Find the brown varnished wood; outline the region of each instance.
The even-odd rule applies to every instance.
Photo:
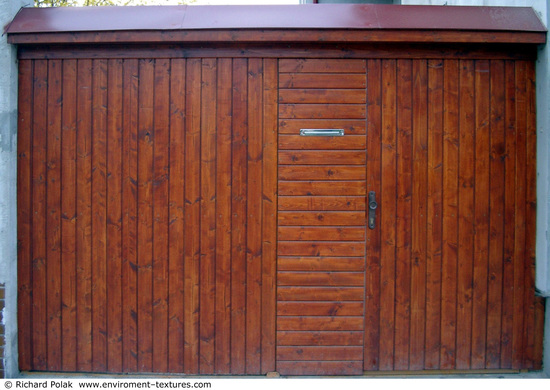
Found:
[[[367,252],[366,256],[365,299],[365,324],[371,324],[365,327],[364,348],[364,370],[377,370],[379,366],[380,320],[380,273],[381,227],[379,223],[376,228],[366,230],[366,238]],[[367,182],[367,190],[380,194],[381,166],[381,123],[382,117],[381,104],[382,84],[380,60],[370,60],[366,63],[368,67],[367,76],[367,115],[369,119],[367,123],[368,128],[367,139],[367,164],[366,168]]]
[[[381,232],[380,270],[380,329],[379,370],[392,370],[394,366],[395,320],[395,275],[396,233],[397,179],[396,175],[397,159],[397,137],[396,126],[397,110],[396,91],[397,65],[395,59],[382,62],[381,77],[381,85],[382,89],[381,100],[382,113],[381,122],[381,164],[380,211],[379,219]]]
[[[107,210],[107,262],[106,266],[107,280],[107,370],[111,372],[119,372],[123,370],[122,347],[123,336],[122,321],[123,308],[122,303],[123,296],[122,281],[122,203],[121,197],[123,176],[122,175],[122,141],[123,133],[122,129],[123,109],[123,60],[108,60],[108,77],[107,82],[109,86],[107,99],[111,103],[107,115],[107,198],[106,202]]]
[[[310,316],[314,315],[325,316],[329,315],[360,316],[363,312],[363,304],[359,302],[311,302],[305,307],[301,302],[279,302],[277,308],[277,314],[283,316],[295,316],[299,315]]]
[[[329,45],[325,43],[313,44],[290,43],[281,47],[274,43],[268,46],[257,44],[216,44],[211,42],[208,46],[192,43],[184,46],[157,44],[129,45],[122,48],[107,44],[94,44],[62,45],[54,43],[45,45],[21,46],[18,52],[19,59],[45,59],[122,58],[126,59],[135,58],[139,59],[156,57],[167,58],[252,58],[306,58],[315,59],[319,58],[334,59],[349,58],[360,59],[386,59],[389,55],[393,58],[408,59],[425,59],[429,58],[450,59],[501,59],[532,60],[536,58],[536,48],[530,45],[514,44],[507,45],[459,44],[444,44],[432,43],[428,46],[420,44],[389,44],[370,43]]]
[[[246,205],[247,184],[246,180],[247,174],[247,138],[248,128],[246,104],[248,99],[247,80],[247,73],[248,65],[246,59],[234,59],[233,64],[233,100],[234,104],[232,130],[232,223],[232,266],[233,270],[231,289],[232,314],[231,321],[231,348],[232,373],[241,375],[245,373],[246,289]]]
[[[460,102],[461,111],[459,119],[459,136],[460,146],[459,150],[458,189],[459,204],[458,209],[458,252],[457,287],[457,323],[456,328],[457,340],[471,339],[472,331],[472,303],[473,249],[472,243],[474,238],[474,186],[475,164],[474,144],[475,112],[474,97],[475,93],[474,76],[475,61],[464,60],[460,62],[459,68]],[[456,369],[466,369],[470,367],[471,357],[471,343],[456,343]]]
[[[293,346],[297,345],[312,346],[333,346],[331,345],[341,346],[362,345],[362,341],[363,339],[361,331],[315,331],[311,332],[289,331],[279,331],[277,334],[277,344],[283,346]]]
[[[200,308],[199,325],[199,374],[210,374],[214,373],[215,357],[215,301],[216,221],[216,139],[217,135],[216,118],[212,113],[208,103],[213,103],[213,107],[217,110],[217,59],[203,59],[201,64],[200,149],[200,233],[199,304]]]
[[[409,369],[422,369],[423,365],[426,321],[425,323],[426,303],[426,287],[427,221],[427,185],[428,151],[428,136],[427,132],[428,122],[428,103],[427,99],[428,91],[428,64],[425,60],[413,62],[412,127],[412,157],[413,161],[412,172],[413,181],[411,205],[412,210],[411,235],[411,295]]]
[[[19,322],[34,324],[20,335],[20,367],[40,371],[50,370],[92,372],[168,372],[192,374],[263,374],[272,370],[294,375],[356,375],[365,370],[410,370],[541,369],[543,304],[534,294],[534,266],[536,149],[533,63],[502,58],[432,59],[317,59],[220,58],[23,60],[20,65],[20,112],[18,200],[32,211],[18,210],[19,270]],[[332,139],[299,137],[300,128],[344,128],[346,136]],[[366,195],[376,190],[378,203],[376,229],[366,229]],[[323,85],[331,76],[338,84],[357,76],[365,83],[350,89]]]
[[[500,359],[501,368],[512,368],[514,309],[514,272],[515,218],[515,165],[516,145],[516,103],[515,99],[516,93],[515,63],[511,61],[505,61],[505,122],[504,126],[505,144],[505,168],[504,240],[503,286],[501,354]]]
[[[278,271],[311,271],[315,270],[320,271],[364,271],[364,264],[360,258],[350,257],[280,257],[278,259]]]
[[[299,348],[293,347],[279,347],[277,351],[277,361],[309,361],[311,360],[326,361],[353,360],[358,361],[362,361],[362,348],[358,346],[325,346],[321,347],[317,346],[304,346]]]
[[[123,64],[123,121],[122,126],[123,144],[121,149],[123,166],[122,171],[122,226],[122,288],[124,292],[123,297],[122,326],[123,330],[122,363],[123,370],[128,372],[137,371],[138,364],[137,355],[137,266],[137,199],[138,161],[137,148],[138,94],[138,60],[126,60]]]
[[[442,217],[442,168],[443,156],[442,152],[443,138],[443,62],[438,60],[428,60],[428,172],[427,189],[428,193],[427,220],[426,299],[426,333],[424,359],[424,369],[439,369],[440,322],[441,277]]]
[[[199,291],[200,235],[196,232],[200,225],[200,163],[200,145],[201,73],[201,60],[188,60],[186,64],[185,84],[186,88],[185,101],[185,158],[184,162],[185,170],[185,191],[184,198],[185,206],[184,211],[185,219],[184,242],[184,361],[184,372],[195,374],[199,373],[199,362],[198,358],[199,348]]]
[[[185,79],[186,60],[177,59],[170,62],[170,94],[169,121],[170,125],[169,132],[170,137],[169,146],[170,167],[169,172],[169,195],[168,268],[169,272],[168,277],[169,290],[168,299],[168,337],[170,341],[168,345],[168,372],[184,372],[184,328],[185,298],[184,280],[185,276],[184,269],[184,240],[183,240],[185,224],[185,146]]]
[[[277,60],[273,59],[264,59],[263,100],[263,132],[262,169],[263,173],[262,192],[262,314],[261,321],[262,325],[261,336],[261,373],[276,371],[276,283],[277,261],[276,249],[277,243],[277,223],[276,219],[277,211],[277,150],[276,146],[278,141],[277,126],[278,113]]]
[[[397,150],[398,155],[397,166],[397,200],[396,245],[395,284],[396,288],[395,295],[395,347],[394,352],[395,356],[394,367],[397,370],[409,368],[410,323],[411,257],[411,222],[412,210],[411,205],[412,183],[412,172],[411,167],[413,162],[412,145],[412,60],[398,60],[397,67]]]
[[[490,173],[489,169],[490,127],[490,89],[489,61],[477,61],[476,66],[476,110],[475,169],[476,173],[475,180],[475,219],[476,229],[474,239],[474,271],[472,344],[472,357],[471,368],[481,368],[485,366],[487,306],[487,266],[489,238],[489,193]]]
[[[46,203],[47,189],[47,109],[48,65],[46,61],[39,61],[34,64],[33,93],[33,112],[32,171],[33,195],[32,236],[33,247],[32,258],[32,293],[34,298],[32,307],[33,347],[33,368],[47,371],[47,295],[47,230],[46,219],[47,207]]]
[[[168,334],[168,302],[169,287],[168,283],[169,257],[168,245],[169,241],[169,171],[170,167],[169,152],[170,130],[169,125],[170,95],[162,92],[170,88],[170,61],[166,59],[155,60],[154,81],[154,124],[155,134],[154,138],[153,193],[153,303],[153,372],[168,372],[168,347],[169,343]]]
[[[33,158],[33,116],[34,80],[33,73],[34,65],[32,61],[20,61],[19,73],[18,122],[17,161],[18,166],[17,177],[17,184],[18,202],[17,215],[18,223],[17,228],[18,262],[17,274],[18,280],[18,305],[17,318],[19,330],[18,348],[19,352],[19,369],[24,370],[30,370],[33,366],[33,327],[22,325],[32,323],[33,287],[32,277],[33,273],[33,247],[32,243],[33,231],[33,168],[32,164]]]
[[[490,120],[490,169],[491,175],[490,184],[490,207],[491,211],[489,232],[490,236],[488,268],[487,328],[491,330],[487,332],[486,368],[500,368],[501,341],[502,327],[502,310],[504,230],[505,178],[505,135],[504,131],[505,121],[505,66],[503,61],[491,61],[490,66],[491,105]]]
[[[231,372],[230,338],[231,322],[231,284],[230,280],[231,274],[231,164],[227,162],[231,161],[231,93],[232,61],[228,59],[219,59],[217,72],[217,94],[218,104],[216,148],[217,157],[216,162],[216,263],[215,270],[216,274],[215,345],[215,372],[226,374]]]
[[[92,304],[91,299],[92,277],[92,252],[91,248],[92,228],[91,220],[92,212],[92,181],[91,177],[92,165],[92,123],[91,119],[92,101],[92,62],[88,60],[82,60],[78,62],[77,97],[77,109],[80,117],[77,123],[77,138],[76,151],[77,155],[76,190],[76,197],[77,219],[76,223],[77,235],[76,239],[77,259],[76,291],[77,297],[77,370],[82,371],[92,371]]]
[[[61,175],[62,163],[61,159],[62,119],[62,86],[63,66],[61,61],[48,61],[48,89],[47,96],[48,100],[46,138],[47,151],[46,162],[47,169],[46,174],[46,231],[47,251],[46,255],[47,299],[47,366],[48,370],[55,371],[61,370],[62,364],[61,293],[62,270],[61,237]]]

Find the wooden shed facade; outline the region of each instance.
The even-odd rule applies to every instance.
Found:
[[[535,45],[545,42],[546,31],[531,9],[360,5],[316,6],[99,8],[91,9],[23,9],[8,28],[8,40],[19,47],[18,226],[19,362],[23,371],[121,372],[205,374],[362,375],[365,371],[541,369],[544,307],[534,288],[536,181]]]

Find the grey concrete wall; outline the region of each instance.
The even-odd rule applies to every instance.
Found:
[[[15,48],[7,44],[5,34],[0,39],[0,285],[5,284],[5,305],[1,317],[5,331],[4,368],[6,377],[13,377],[18,375],[17,350],[17,322],[16,299],[17,295],[16,206],[16,145],[17,123],[17,69]],[[0,0],[0,29],[4,27],[15,15],[22,6],[32,4],[32,0]]]

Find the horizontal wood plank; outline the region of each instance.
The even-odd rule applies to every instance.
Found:
[[[307,165],[326,165],[330,164],[335,165],[364,165],[366,160],[366,155],[364,151],[279,151],[279,164],[286,165],[294,164]]]
[[[299,272],[293,271],[291,272],[279,271],[277,275],[277,284],[280,286],[362,286],[364,282],[364,278],[361,272],[310,272]],[[330,313],[326,315],[331,315]]]
[[[344,61],[340,60],[320,59],[283,59],[279,61],[279,73],[292,73],[296,72],[309,73],[365,73],[366,69],[366,60],[348,60]]]
[[[284,196],[280,196],[278,200],[278,210],[283,211],[301,210],[308,211],[328,211],[332,210],[337,211],[360,211],[366,209],[366,201],[364,196]]]
[[[282,119],[361,119],[366,117],[366,105],[362,104],[279,104],[279,117]]]
[[[366,180],[366,172],[363,166],[312,166],[280,165],[278,171],[278,176],[279,180],[335,180]]]
[[[362,375],[363,371],[363,365],[362,361],[282,361],[277,364],[277,370],[282,375]]]
[[[366,195],[366,181],[279,181],[279,187],[278,191],[280,196],[287,196],[318,195],[322,196],[339,195],[346,195],[357,196]]]
[[[282,150],[364,150],[366,147],[366,137],[363,135],[349,135],[329,137],[304,136],[296,135],[281,135],[279,138],[279,149]]]
[[[327,241],[331,240],[340,241],[363,241],[365,238],[365,229],[362,227],[296,227],[282,226],[278,228],[278,239],[281,241],[289,241],[293,240],[306,241]]]
[[[343,129],[346,136],[347,135],[361,135],[366,133],[366,121],[362,119],[286,119],[281,119],[279,122],[279,129],[278,127],[279,134],[290,134],[299,135],[301,129],[317,129],[321,128],[338,129]]]
[[[323,89],[332,88],[339,89],[343,88],[356,89],[364,89],[366,86],[366,74],[316,74],[298,73],[284,74],[285,73],[279,75],[279,88],[316,88]]]
[[[297,316],[279,316],[277,323],[277,330],[283,331],[286,330],[303,330],[326,331],[358,331],[363,329],[363,320],[362,316],[315,316],[311,317]]]
[[[278,255],[303,256],[364,256],[365,252],[365,246],[364,242],[345,242],[323,241],[279,241],[278,250]]]
[[[312,270],[321,271],[364,271],[365,267],[365,261],[363,258],[355,257],[278,257],[278,271],[308,271]]]
[[[365,226],[365,212],[359,212],[346,211],[334,212],[284,212],[280,211],[278,215],[279,226]]]
[[[282,316],[297,316],[301,315],[308,316],[362,316],[364,307],[363,302],[279,302],[277,306],[277,315]]]
[[[280,301],[363,301],[364,289],[361,287],[288,287],[280,286],[277,290],[277,299]]]
[[[343,104],[362,104],[366,103],[366,95],[364,90],[358,89],[281,89],[279,92],[279,103],[313,103],[318,104],[322,103]]]
[[[362,361],[362,347],[358,346],[305,346],[301,347],[291,346],[279,346],[277,349],[277,357],[278,361],[338,361],[342,360],[351,361]]]
[[[277,331],[277,345],[282,346],[309,346],[333,346],[331,345],[350,346],[354,345],[358,346],[363,344],[363,331]]]

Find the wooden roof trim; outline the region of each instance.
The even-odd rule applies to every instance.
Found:
[[[265,6],[214,6],[114,7],[54,8],[23,8],[6,29],[9,42],[15,44],[116,43],[249,42],[405,42],[544,43],[546,38],[546,29],[531,8],[519,7],[463,7],[333,4],[327,5]]]
[[[214,31],[124,31],[53,33],[35,33],[15,34],[8,36],[8,42],[12,44],[79,44],[90,43],[113,44],[156,43],[173,44],[211,42],[257,43],[286,42],[306,43],[310,42],[339,43],[368,43],[372,42],[399,43],[409,42],[414,43],[524,43],[541,44],[546,42],[546,33],[540,32],[505,32],[470,31],[392,30],[370,31],[328,30],[323,31],[315,30],[296,30],[292,31],[282,30],[216,30]]]

